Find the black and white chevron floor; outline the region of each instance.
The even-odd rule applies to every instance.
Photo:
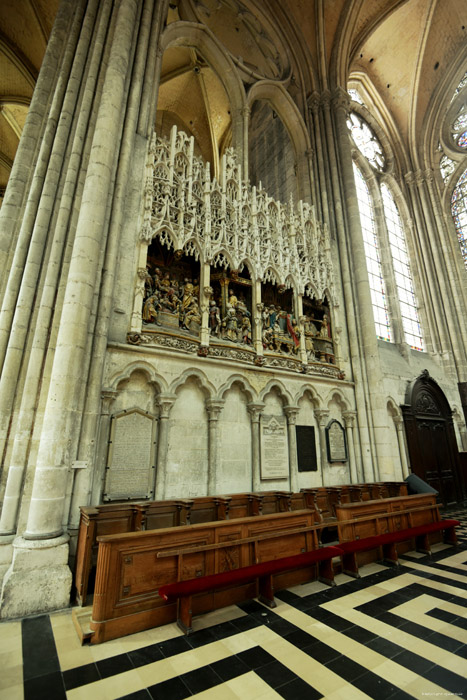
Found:
[[[71,611],[0,623],[0,698],[7,700],[98,700],[102,699],[171,700],[193,697],[217,700],[284,698],[288,700],[338,700],[389,699],[467,696],[467,511],[451,511],[448,517],[457,517],[463,524],[458,530],[459,547],[435,545],[432,558],[413,552],[402,555],[399,570],[375,564],[363,568],[360,581],[339,574],[334,590],[314,581],[277,594],[278,607],[272,611],[253,601],[195,618],[195,633],[185,638],[174,624],[95,646],[81,646],[72,623]]]

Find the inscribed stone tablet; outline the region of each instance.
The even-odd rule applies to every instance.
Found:
[[[153,426],[154,416],[136,411],[113,417],[109,459],[104,492],[105,500],[114,500],[124,498],[148,498],[151,494],[153,478],[153,441]]]
[[[261,479],[278,479],[287,478],[289,473],[288,445],[287,434],[287,425],[285,417],[281,416],[273,416],[263,415],[261,418]]]
[[[344,427],[337,421],[333,419],[326,428],[326,437],[328,452],[328,459],[330,462],[337,461],[347,461],[347,451]]]

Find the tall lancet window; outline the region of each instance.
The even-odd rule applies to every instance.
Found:
[[[387,179],[387,155],[376,133],[360,114],[351,111],[347,124],[354,143],[360,153],[356,158],[356,163],[362,163],[363,157],[368,164],[361,168],[354,162],[354,174],[372,303],[377,337],[386,341],[392,342],[401,338],[415,350],[424,351],[423,336],[418,311],[405,234],[401,217],[393,196],[387,185],[381,182],[383,178]],[[381,214],[375,215],[373,198],[383,205]],[[370,175],[373,183],[370,191],[367,183]]]
[[[414,290],[405,234],[395,201],[388,187],[384,183],[380,186],[390,247],[397,292],[401,314],[402,324],[406,342],[415,349],[424,350],[423,340]]]
[[[384,340],[391,341],[392,339],[388,312],[385,282],[383,277],[379,246],[374,212],[368,188],[361,172],[354,164],[354,173],[363,239],[366,259],[376,332],[377,336]]]

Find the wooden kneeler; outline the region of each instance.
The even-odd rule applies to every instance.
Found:
[[[221,589],[230,588],[258,580],[258,599],[267,606],[272,608],[276,607],[274,596],[273,576],[276,574],[317,564],[319,569],[319,580],[330,585],[335,585],[332,559],[343,554],[342,550],[338,547],[328,546],[293,556],[256,564],[225,572],[187,580],[165,585],[158,589],[158,594],[168,602],[177,601],[177,624],[186,635],[192,632],[192,599],[193,595],[199,594]]]

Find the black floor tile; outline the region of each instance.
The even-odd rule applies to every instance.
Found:
[[[392,658],[392,660],[419,675],[423,675],[434,665],[433,662],[419,655],[406,650],[404,650]]]
[[[128,655],[126,654],[119,654],[119,655],[98,661],[96,663],[101,678],[106,678],[133,669],[134,667]]]
[[[226,621],[228,622],[221,623],[210,628],[213,634],[217,640],[220,640],[239,633],[239,631],[232,622]]]
[[[294,673],[280,662],[276,660],[265,666],[255,669],[256,674],[260,676],[270,687],[274,689],[286,683],[296,679],[298,677]]]
[[[211,667],[224,682],[244,674],[250,672],[250,667],[245,664],[238,656],[231,656],[211,664]]]
[[[191,692],[194,695],[210,688],[218,685],[223,682],[219,675],[215,671],[212,667],[208,665],[181,675],[181,679]]]
[[[165,641],[159,644],[159,648],[163,655],[163,656],[167,658],[176,654],[191,650],[192,648],[185,637],[177,637],[172,639]]]
[[[212,642],[216,641],[216,637],[210,628],[206,628],[195,632],[189,635],[187,638],[188,643],[190,644],[192,648],[198,648]]]
[[[365,667],[344,656],[340,656],[330,661],[325,666],[347,681],[351,682],[360,676],[364,675],[367,671]]]
[[[148,691],[149,690],[143,689],[120,697],[118,700],[151,700],[151,697]]]
[[[101,677],[94,662],[89,664],[70,669],[63,672],[63,681],[67,691],[80,686],[100,680]]]
[[[344,630],[344,634],[348,637],[356,641],[366,645],[372,640],[376,639],[377,635],[362,627],[355,625],[349,628]]]
[[[30,679],[26,679],[24,683],[24,700],[66,700],[66,693],[61,673],[58,671],[53,673],[37,676]]]
[[[183,700],[192,695],[190,691],[180,678],[176,677],[174,678],[149,687],[148,690],[152,700]]]
[[[340,652],[334,649],[328,645],[320,641],[318,641],[303,649],[303,651],[313,658],[321,663],[326,664],[336,658],[341,656]]]
[[[467,679],[441,666],[434,666],[427,671],[424,677],[454,694],[463,695],[467,692]]]
[[[296,629],[295,625],[284,619],[278,616],[274,616],[276,617],[269,622],[268,627],[278,634],[284,636],[288,634],[293,633]]]
[[[241,632],[249,630],[259,626],[262,624],[260,620],[253,616],[248,615],[244,617],[238,618],[232,621],[232,623],[237,629],[237,630]]]
[[[295,678],[295,679],[286,684],[276,688],[276,692],[285,700],[318,700],[323,697],[322,694],[307,684],[306,682],[299,678]]]
[[[379,653],[388,658],[392,658],[397,655],[403,652],[403,647],[392,642],[382,637],[378,637],[373,639],[365,644],[374,651]]]
[[[289,642],[293,644],[297,647],[301,649],[307,646],[316,641],[311,635],[302,630],[295,628],[295,630],[285,635],[284,638]]]
[[[400,690],[395,686],[371,672],[368,672],[356,679],[351,683],[360,690],[368,695],[375,700],[387,700],[391,697]],[[413,696],[407,696],[407,698],[413,698]]]
[[[252,670],[255,670],[260,667],[268,664],[275,660],[273,656],[259,646],[255,646],[236,655]]]
[[[23,674],[24,681],[43,675],[47,675],[60,671],[60,667],[50,620],[48,615],[42,615],[37,617],[23,619],[21,624],[22,634]]]
[[[165,658],[158,644],[153,644],[128,652],[127,654],[134,668],[146,665]]]

